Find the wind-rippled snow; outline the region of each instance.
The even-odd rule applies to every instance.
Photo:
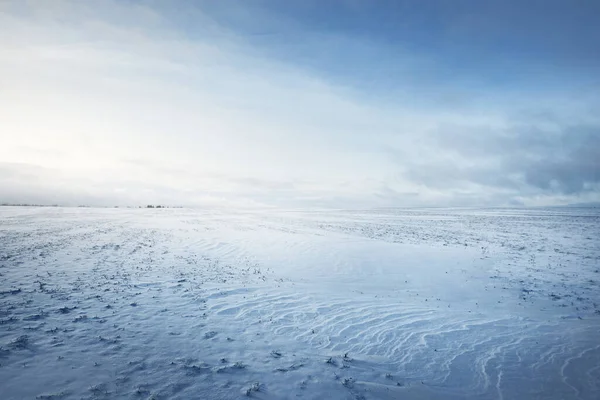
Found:
[[[5,399],[181,399],[294,398],[317,399],[600,399],[600,209],[529,209],[507,210],[456,209],[305,212],[159,209],[28,208],[1,207],[0,212],[0,398]]]

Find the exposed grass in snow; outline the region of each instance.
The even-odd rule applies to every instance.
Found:
[[[434,399],[497,398],[600,398],[600,273],[600,215],[570,209],[557,213],[541,210],[466,210],[303,213],[299,212],[232,212],[176,210],[30,209],[0,208],[0,391],[2,399],[198,398],[215,399],[261,398],[352,399],[430,398]]]

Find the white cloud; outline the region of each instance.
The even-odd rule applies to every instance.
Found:
[[[261,55],[237,36],[194,8],[200,27],[192,34],[177,27],[177,23],[151,7],[115,1],[9,3],[0,9],[0,24],[6,34],[0,37],[0,159],[5,163],[34,166],[53,172],[45,174],[43,188],[37,180],[21,180],[18,187],[35,188],[40,198],[58,188],[72,196],[99,203],[155,200],[188,205],[205,198],[284,205],[308,204],[331,205],[407,205],[445,203],[455,195],[451,187],[444,192],[411,178],[411,168],[445,159],[456,165],[470,161],[464,158],[451,159],[452,155],[433,143],[431,134],[437,127],[448,125],[504,127],[507,123],[502,111],[419,109],[406,102],[387,104],[362,98],[353,88],[336,86],[301,69]],[[0,185],[19,196],[14,181],[0,180]]]

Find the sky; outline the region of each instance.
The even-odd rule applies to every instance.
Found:
[[[187,206],[328,207],[334,208],[543,206],[600,202],[600,2],[593,0],[496,1],[238,0],[203,1],[179,0],[0,0],[0,202],[78,205],[120,205],[163,204]]]

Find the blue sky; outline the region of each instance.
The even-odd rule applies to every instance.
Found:
[[[422,62],[423,69],[412,70],[411,78],[426,84],[445,84],[450,79],[465,79],[489,88],[498,85],[502,87],[526,84],[535,87],[546,84],[539,75],[559,75],[564,78],[578,74],[577,80],[597,79],[600,57],[595,50],[599,39],[597,20],[600,7],[597,2],[533,1],[393,1],[295,1],[289,2],[257,1],[243,2],[226,1],[222,2],[207,2],[207,13],[232,29],[270,56],[300,65],[328,78],[345,82],[360,79],[378,83],[386,89],[390,83],[403,84],[407,79],[397,73],[397,65],[406,65],[406,59]]]
[[[0,150],[0,186],[4,201],[116,204],[162,203],[192,205],[265,205],[289,207],[470,206],[549,205],[600,201],[600,31],[596,22],[600,7],[596,1],[187,1],[8,1],[0,5],[0,134],[4,145]]]

